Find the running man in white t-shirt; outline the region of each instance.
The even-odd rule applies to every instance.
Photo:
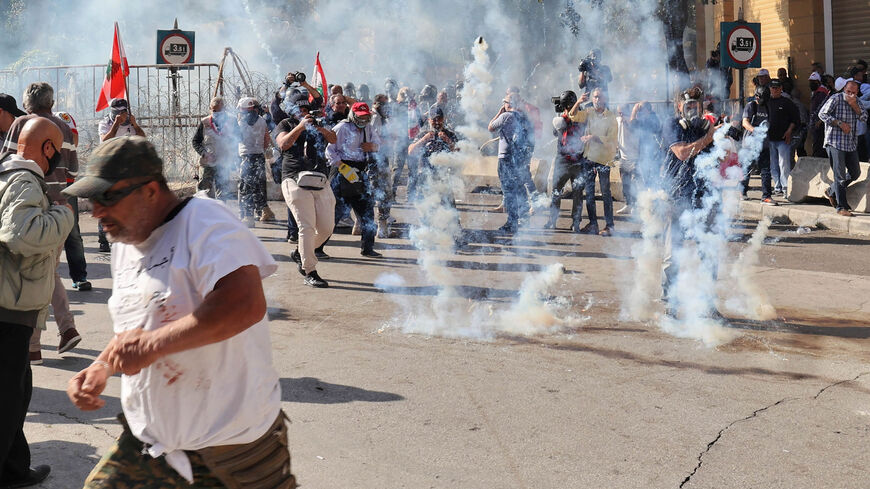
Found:
[[[204,487],[245,487],[244,473],[273,477],[276,484],[262,487],[294,488],[277,372],[273,369],[262,279],[276,271],[277,265],[256,237],[220,202],[206,198],[180,199],[167,187],[160,160],[153,146],[142,137],[117,137],[99,147],[91,157],[86,174],[64,192],[91,200],[94,214],[114,243],[111,262],[113,289],[108,304],[116,334],[94,363],[69,380],[68,396],[79,409],[94,410],[105,405],[100,395],[110,374],[122,372],[123,432],[116,445],[98,464],[85,482],[85,489],[126,486],[145,488]],[[280,463],[262,460],[269,453],[279,453]],[[283,440],[280,448],[271,446],[276,440]]]

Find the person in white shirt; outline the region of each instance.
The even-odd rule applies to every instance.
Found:
[[[138,125],[135,118],[129,111],[129,106],[127,100],[122,98],[111,99],[109,113],[99,123],[98,128],[101,142],[104,142],[115,137],[136,135],[144,137],[146,132]]]
[[[113,244],[111,267],[114,288],[108,303],[115,335],[95,362],[69,380],[67,395],[80,410],[100,409],[105,403],[100,397],[110,374],[122,372],[123,432],[116,446],[99,462],[85,482],[85,488],[123,487],[133,481],[138,488],[213,487],[253,487],[244,480],[245,473],[272,480],[275,484],[255,487],[294,489],[277,373],[273,367],[262,280],[276,271],[277,265],[256,237],[221,202],[201,196],[181,200],[167,187],[162,161],[148,140],[136,136],[112,139],[93,153],[85,175],[64,192],[92,200],[94,217],[99,219]]]

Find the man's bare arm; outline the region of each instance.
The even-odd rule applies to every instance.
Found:
[[[266,303],[258,268],[253,265],[246,265],[220,279],[195,311],[158,329],[148,331],[136,329],[125,332],[117,336],[113,345],[107,348],[108,361],[114,370],[132,375],[164,356],[226,340],[242,332],[262,319],[266,312]]]

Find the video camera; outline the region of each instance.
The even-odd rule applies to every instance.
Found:
[[[569,110],[573,107],[577,100],[576,94],[572,90],[567,90],[557,97],[551,97],[551,103],[553,103],[555,112],[560,114],[561,113]]]
[[[306,75],[302,72],[289,72],[285,78],[285,85],[288,86],[292,85],[294,83],[304,83],[306,80]]]

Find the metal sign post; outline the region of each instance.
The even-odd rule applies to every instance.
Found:
[[[743,21],[742,8],[737,22],[720,22],[720,48],[725,52],[720,55],[722,66],[737,68],[739,72],[739,94],[741,109],[745,99],[744,72],[745,68],[761,68],[761,34],[760,23],[751,23]]]

